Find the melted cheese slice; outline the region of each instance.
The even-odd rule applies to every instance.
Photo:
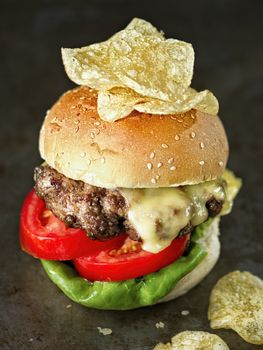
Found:
[[[192,205],[188,196],[181,189],[169,188],[149,189],[128,189],[122,190],[122,193],[128,202],[129,206],[128,217],[134,228],[139,234],[143,241],[143,249],[152,252],[157,252],[167,247],[183,227],[185,227],[190,220],[192,215]]]
[[[205,182],[197,185],[183,186],[177,188],[119,189],[129,205],[128,216],[131,223],[140,236],[143,242],[143,249],[150,252],[156,253],[166,248],[185,226],[190,222],[195,226],[207,220],[208,216],[208,212],[206,206],[206,202],[213,197],[218,200],[227,203],[231,202],[237,193],[240,186],[240,180],[235,178],[233,174],[228,171],[225,178],[214,181]],[[225,182],[230,187],[226,193],[225,189]],[[231,203],[225,207],[231,208]]]

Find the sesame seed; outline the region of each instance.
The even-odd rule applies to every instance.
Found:
[[[178,118],[177,117],[177,121],[180,123],[184,122],[183,121],[182,119]]]
[[[87,161],[88,166],[89,165],[91,164],[91,160],[89,158]]]
[[[178,117],[174,116],[169,117],[173,120],[177,120],[177,118]]]
[[[172,171],[176,170],[176,166],[171,166],[173,167],[170,167],[171,172]]]
[[[86,156],[86,152],[82,152],[81,154],[80,152],[80,157],[82,157],[82,158]]]
[[[202,160],[200,161],[199,162],[200,165],[204,165],[206,163]]]
[[[171,164],[174,160],[174,158],[171,158],[168,160],[168,164]]]
[[[175,135],[175,137],[174,137],[177,142],[180,138],[179,135]]]
[[[192,113],[191,115],[191,118],[194,119],[195,119],[195,117]]]
[[[74,109],[77,107],[74,105],[69,108]]]
[[[82,96],[78,99],[82,100],[85,99],[85,96]]]
[[[196,135],[195,132],[191,132],[190,136],[191,138],[195,138]]]
[[[76,134],[79,130],[79,126],[76,126],[75,131]]]
[[[164,143],[160,146],[162,146],[162,148],[168,148],[168,145]]]
[[[101,159],[101,163],[103,163],[104,165],[105,161],[105,157],[102,157]]]
[[[151,181],[153,184],[156,184],[156,179],[152,178]]]
[[[160,177],[160,175],[156,175],[155,178],[158,180]]]
[[[50,122],[51,123],[55,123],[60,120],[55,116]]]
[[[93,140],[95,137],[95,136],[94,132],[92,132],[91,131],[90,136]]]
[[[147,167],[150,171],[153,167],[152,163],[147,163]]]
[[[202,150],[205,146],[203,142],[200,143],[200,147]]]
[[[155,153],[153,152],[150,154],[150,158],[153,159],[155,157]]]
[[[163,166],[163,163],[160,162],[157,164],[157,168],[159,168]]]
[[[224,163],[222,162],[224,161],[219,161],[218,165],[219,163],[219,167],[220,165],[222,167]]]
[[[101,123],[98,121],[94,123],[95,126],[99,126]]]

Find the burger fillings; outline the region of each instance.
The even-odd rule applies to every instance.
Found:
[[[176,188],[120,189],[107,189],[93,186],[66,177],[47,165],[36,168],[35,175],[36,184],[35,189],[38,196],[44,199],[47,206],[54,214],[68,226],[82,228],[90,238],[104,240],[122,233],[126,231],[132,239],[141,240],[143,249],[155,253],[170,245],[171,241],[180,233],[191,233],[194,227],[205,221],[210,217],[214,217],[220,213],[226,198],[224,180],[210,181],[204,183]]]
[[[62,53],[66,71],[71,79],[82,86],[63,95],[46,116],[40,135],[40,153],[45,162],[35,170],[35,191],[31,192],[24,203],[21,216],[21,247],[33,256],[43,259],[42,263],[50,278],[73,300],[86,306],[105,309],[128,309],[148,305],[167,300],[184,293],[195,285],[212,269],[219,255],[218,226],[218,217],[229,212],[241,181],[225,168],[228,154],[228,144],[222,124],[217,116],[218,104],[214,95],[207,90],[200,93],[190,88],[193,70],[193,50],[190,44],[166,38],[147,22],[135,18],[127,28],[105,42],[80,49],[64,49]],[[64,264],[62,260],[72,260],[74,267]]]

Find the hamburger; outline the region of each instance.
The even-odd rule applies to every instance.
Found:
[[[208,90],[199,93],[191,88],[185,69],[189,69],[190,44],[167,39],[147,22],[135,18],[127,28],[105,42],[78,49],[64,49],[62,56],[66,71],[70,78],[80,86],[65,93],[48,112],[41,129],[39,143],[40,154],[44,162],[35,168],[34,176],[35,186],[26,198],[22,208],[20,237],[22,249],[33,256],[40,259],[45,270],[52,281],[72,300],[85,306],[102,309],[126,310],[151,305],[176,298],[195,286],[210,272],[219,257],[220,245],[218,237],[220,216],[230,212],[234,198],[240,187],[240,181],[226,167],[228,156],[228,142],[222,123],[216,114],[217,100]],[[154,52],[160,62],[168,44],[168,56],[164,60],[167,64],[158,68],[155,78],[145,79],[148,68],[147,61],[151,55],[150,50],[145,57],[144,42]],[[183,50],[186,64],[182,73],[180,69],[181,62],[175,62],[180,79],[170,81],[171,70],[164,72],[171,59],[171,43],[174,50]],[[135,65],[132,80],[122,75],[125,67],[138,59],[140,53],[140,63],[145,63],[144,70]],[[127,42],[136,54],[127,62],[127,50],[118,52]],[[165,76],[166,86],[159,85]],[[136,81],[135,72],[140,72]]]

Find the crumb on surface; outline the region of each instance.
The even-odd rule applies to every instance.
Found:
[[[188,310],[182,310],[181,313],[181,315],[186,316],[190,314],[190,311]]]
[[[97,327],[97,328],[99,332],[100,333],[104,335],[104,336],[112,334],[112,329],[108,328]]]
[[[155,325],[157,329],[162,328],[164,328],[165,324],[164,323],[160,321],[161,322],[157,322]]]

